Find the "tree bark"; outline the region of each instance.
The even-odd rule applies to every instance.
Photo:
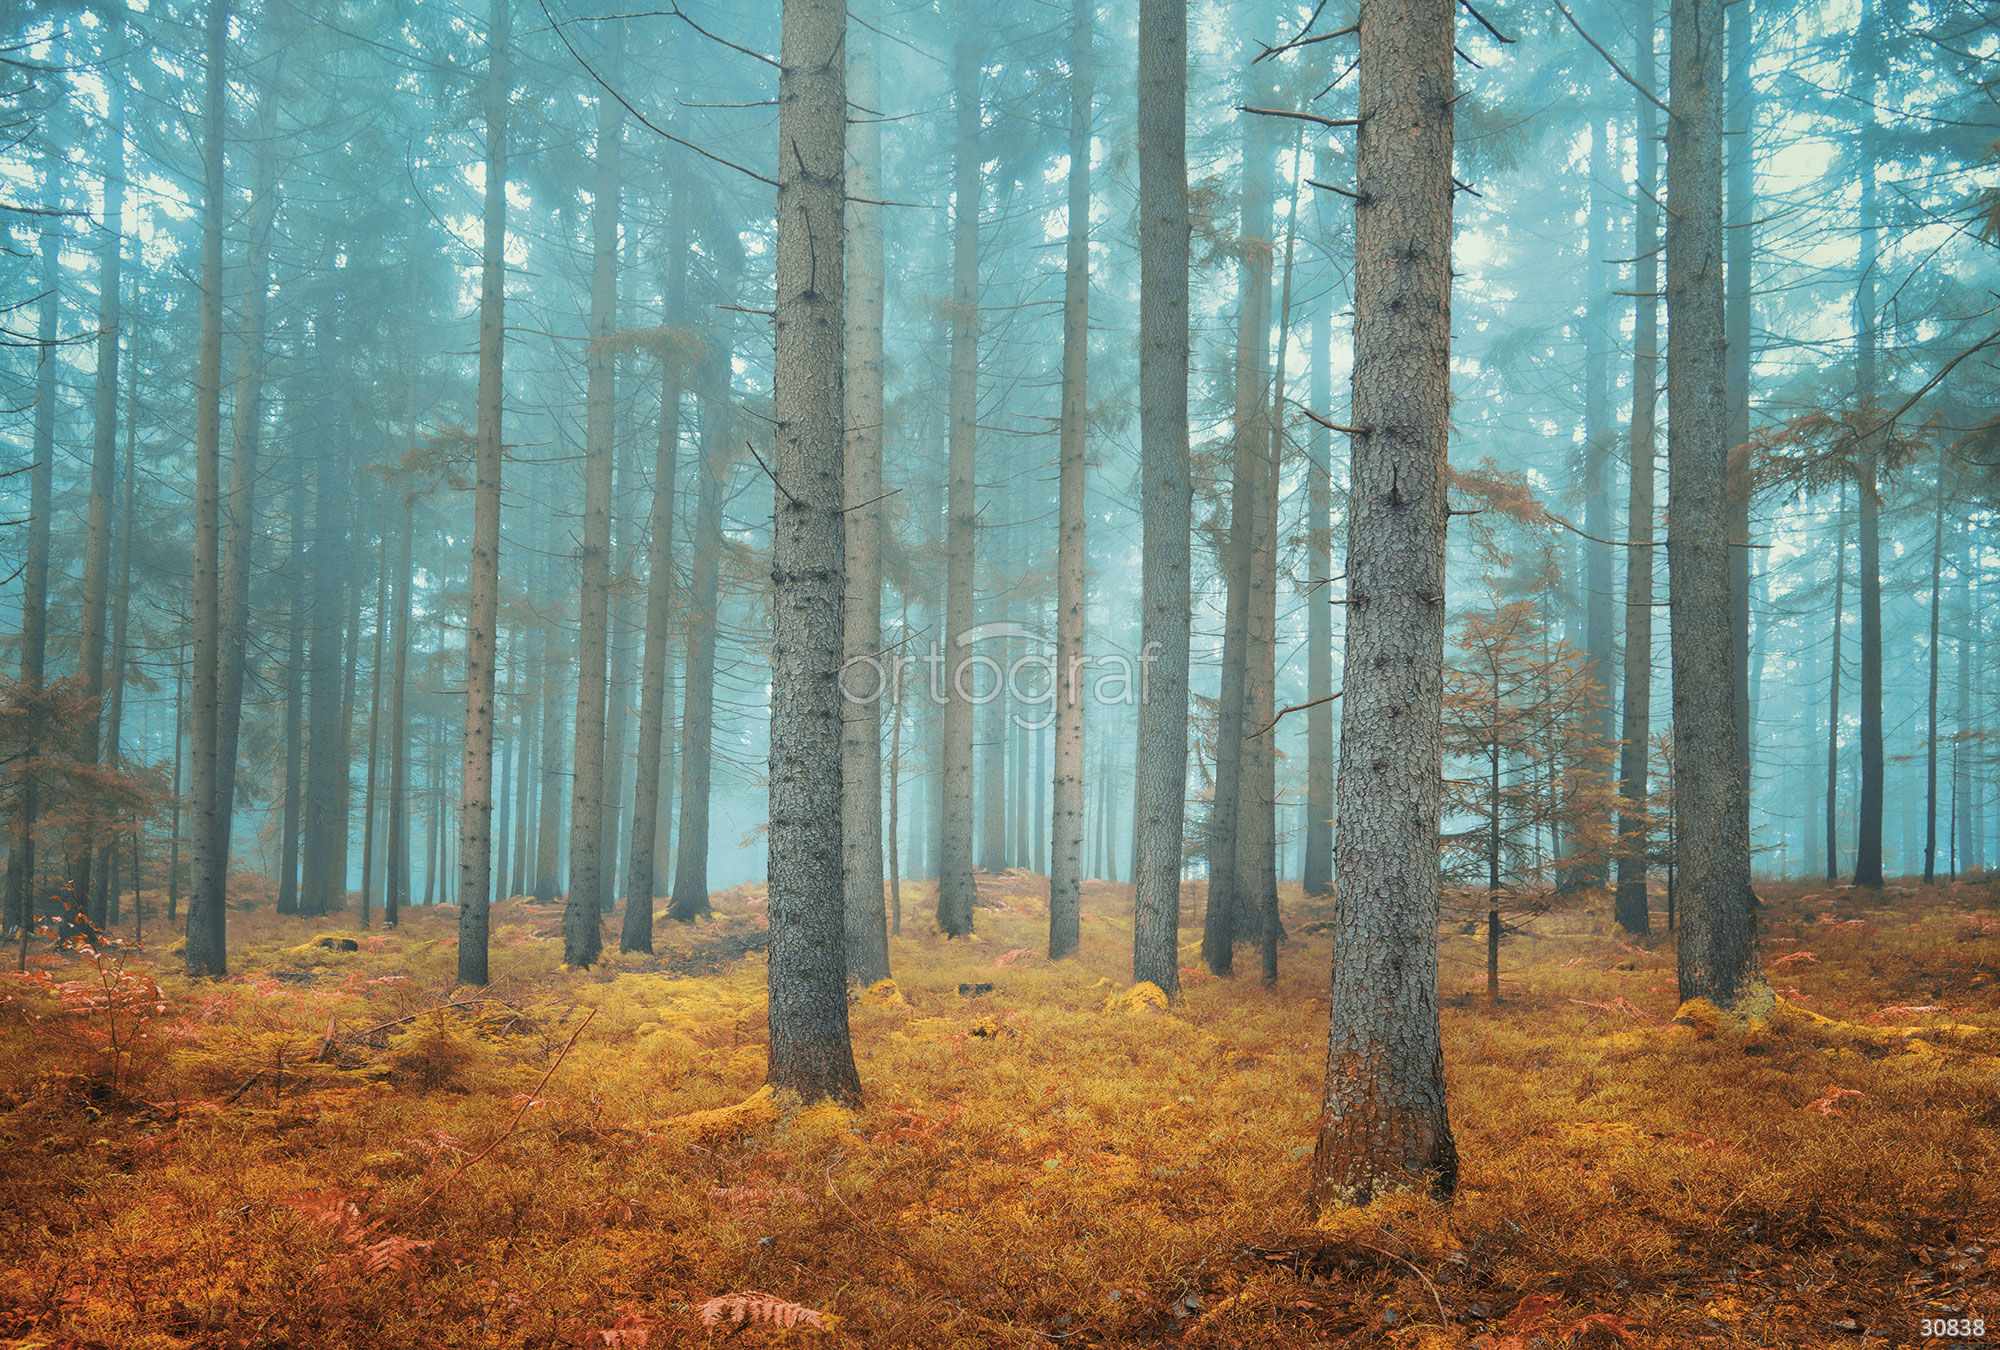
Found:
[[[230,0],[210,0],[205,27],[200,335],[197,363],[194,454],[196,463],[192,613],[193,639],[191,782],[194,879],[187,912],[185,968],[191,978],[226,974],[226,857],[217,857],[218,764],[217,760],[219,611],[218,548],[222,310],[222,244],[227,86],[226,47]]]
[[[866,115],[857,119],[848,140],[848,288],[845,322],[846,587],[844,645],[850,667],[842,679],[842,778],[844,786],[842,830],[847,976],[864,985],[889,977],[883,858],[881,711],[888,693],[886,673],[895,660],[882,661],[882,602],[884,383],[883,339],[885,271],[881,209],[882,143],[880,118]],[[880,108],[877,34],[857,22],[849,33],[849,88],[858,107]]]
[[[1054,713],[1054,760],[1050,866],[1049,956],[1054,960],[1073,955],[1079,943],[1085,713],[1083,686],[1087,608],[1087,444],[1090,269],[1089,265],[1095,0],[1074,0],[1069,47],[1070,118],[1059,454]]]
[[[1330,441],[1326,428],[1313,421],[1307,431],[1307,572],[1302,596],[1308,609],[1307,629],[1308,701],[1315,704],[1307,710],[1307,786],[1302,868],[1303,892],[1307,898],[1325,898],[1333,893],[1332,859],[1333,761],[1332,604],[1321,588],[1332,586]],[[1331,410],[1332,310],[1339,301],[1337,292],[1316,307],[1311,323],[1311,400],[1315,411]]]
[[[1941,453],[1934,491],[1933,547],[1930,565],[1930,601],[1929,608],[1925,826],[1923,884],[1933,885],[1937,875],[1939,732],[1939,662],[1941,579],[1944,544],[1945,503],[1946,495],[1944,461]]]
[[[1652,845],[1648,807],[1652,696],[1656,427],[1656,403],[1659,374],[1659,290],[1658,122],[1655,106],[1648,97],[1636,97],[1636,182],[1634,228],[1635,345],[1629,451],[1627,533],[1640,545],[1626,550],[1624,660],[1622,678],[1617,881],[1613,918],[1629,934],[1650,933],[1648,882]],[[1656,39],[1653,0],[1641,0],[1635,40],[1635,77],[1649,91],[1656,83]]]
[[[1364,1204],[1385,1192],[1419,1190],[1447,1199],[1455,1188],[1459,1162],[1447,1115],[1437,1006],[1445,555],[1453,186],[1454,0],[1362,0],[1355,259],[1355,352],[1351,419],[1366,432],[1352,437],[1343,713],[1336,795],[1336,901],[1326,1089],[1308,1198],[1309,1209]]]
[[[385,927],[396,928],[408,896],[409,831],[408,826],[410,752],[407,713],[408,660],[411,641],[411,615],[413,510],[407,489],[402,495],[397,534],[398,546],[392,608],[395,632],[389,718],[390,772],[383,911]]]
[[[595,964],[601,955],[606,736],[611,475],[615,427],[615,359],[610,340],[616,321],[620,146],[623,110],[607,92],[599,94],[595,190],[592,209],[593,268],[587,377],[583,531],[581,541],[577,694],[572,769],[569,881],[563,930],[565,965],[580,968]],[[610,63],[613,73],[619,63],[615,50]]]
[[[80,732],[80,757],[87,763],[100,763],[105,680],[105,647],[109,616],[109,576],[117,446],[118,374],[121,312],[126,94],[124,71],[113,67],[105,80],[109,113],[104,154],[103,207],[98,262],[99,287],[93,397],[91,472],[82,587],[82,628],[79,663],[87,697],[97,701]],[[71,864],[72,893],[100,929],[108,924],[106,908],[92,878],[102,823],[87,805],[81,816],[82,833]],[[108,41],[124,35],[107,34]]]
[[[1731,449],[1728,526],[1731,540],[1731,619],[1736,681],[1733,708],[1745,787],[1741,801],[1747,835],[1752,786],[1754,697],[1751,638],[1751,584],[1750,515],[1753,478],[1749,455],[1750,419],[1749,400],[1752,347],[1752,262],[1754,247],[1753,91],[1750,76],[1752,3],[1729,3],[1725,16],[1724,156],[1726,177],[1725,278],[1724,324],[1727,347],[1724,390],[1727,407],[1726,443]]]
[[[1880,504],[1882,428],[1874,427],[1863,436],[1854,470],[1858,492],[1858,594],[1860,614],[1860,764],[1854,878],[1855,885],[1878,888],[1883,884],[1883,825],[1885,756],[1883,718]],[[1861,178],[1858,210],[1860,230],[1854,310],[1857,331],[1856,384],[1857,417],[1876,422],[1878,346],[1876,284],[1878,266],[1877,169],[1873,131],[1876,72],[1874,44],[1880,37],[1873,20],[1873,0],[1863,0],[1855,58],[1855,96],[1865,121],[1860,137]]]
[[[957,686],[972,690],[976,676],[959,644],[974,624],[974,581],[976,542],[977,370],[979,333],[978,224],[982,182],[980,74],[981,59],[971,6],[961,1],[961,25],[954,56],[955,166],[952,261],[953,283],[950,348],[945,620],[942,645],[947,666],[942,735],[944,753],[937,923],[947,938],[972,934],[975,896],[973,845],[974,705]]]
[[[683,923],[711,915],[707,877],[718,612],[722,498],[730,476],[731,462],[726,440],[729,357],[727,338],[717,335],[718,349],[705,360],[700,382],[702,403],[701,464],[691,555],[693,561],[687,619],[681,760],[681,805],[674,883],[667,917]]]
[[[1178,996],[1180,891],[1188,749],[1192,496],[1188,427],[1190,215],[1186,156],[1187,0],[1140,0],[1138,39],[1138,143],[1140,258],[1140,462],[1142,523],[1141,684],[1135,757],[1134,980],[1154,983],[1171,998]]]
[[[1266,394],[1269,369],[1272,252],[1272,143],[1268,118],[1242,113],[1242,173],[1230,514],[1224,563],[1226,607],[1218,706],[1215,781],[1207,832],[1209,888],[1203,935],[1203,958],[1212,974],[1232,974],[1234,942],[1257,933],[1256,908],[1259,897],[1247,884],[1239,838],[1246,787],[1245,760],[1249,754],[1247,700],[1253,683],[1250,652],[1253,574],[1257,571],[1258,522],[1266,489],[1268,433]],[[1245,102],[1267,107],[1273,96],[1269,87],[1246,84]]]
[[[276,905],[278,914],[298,914],[304,758],[304,680],[306,661],[306,636],[309,610],[305,569],[306,546],[305,465],[296,461],[290,488],[289,520],[290,558],[287,571],[289,596],[287,606],[286,700],[284,717],[285,773],[281,809],[283,813],[281,859]]]
[[[1678,970],[1680,996],[1731,1008],[1760,984],[1739,723],[1721,712],[1733,708],[1737,687],[1732,610],[1730,509],[1721,187],[1723,6],[1720,0],[1674,0],[1671,11],[1668,183],[1667,261],[1669,448],[1668,555],[1674,732],[1675,849],[1681,912]]]
[[[769,871],[769,1082],[806,1100],[859,1101],[861,1090],[848,1035],[843,879],[843,702],[838,682],[843,661],[845,588],[843,394],[845,145],[847,116],[844,0],[784,0],[781,47],[773,399],[775,417]],[[879,787],[871,781],[860,788],[872,797]],[[879,916],[879,876],[872,897]]]
[[[58,391],[59,287],[59,234],[46,228],[39,235],[40,270],[37,309],[36,386],[30,485],[30,514],[24,564],[21,639],[23,684],[29,694],[39,694],[45,685],[48,583],[50,560],[54,443]],[[34,762],[40,747],[32,743],[22,746],[22,770],[8,859],[6,905],[8,922],[20,938],[23,970],[28,937],[44,901],[35,882],[40,789]]]
[[[632,829],[620,950],[652,953],[656,851],[667,842],[660,828],[660,800],[663,794],[662,749],[670,709],[668,683],[672,637],[670,625],[675,587],[673,534],[680,426],[682,352],[663,346],[660,356],[660,404],[647,554],[648,578]],[[677,320],[685,315],[686,185],[674,189],[667,248],[668,274],[664,290],[668,318]]]
[[[1610,286],[1606,258],[1612,253],[1609,209],[1611,169],[1609,119],[1593,120],[1585,272],[1588,287],[1585,316],[1585,478],[1590,490],[1585,502],[1585,531],[1596,538],[1583,540],[1584,636],[1593,703],[1583,723],[1589,735],[1607,746],[1614,738],[1615,716],[1611,695],[1617,678],[1618,662],[1612,546],[1604,542],[1614,534],[1612,496],[1616,454],[1611,405],[1610,361],[1613,342],[1609,324]],[[1608,879],[1608,859],[1593,859],[1572,873],[1573,880],[1590,887],[1602,887]]]
[[[1840,874],[1838,836],[1839,808],[1838,793],[1841,714],[1842,654],[1847,548],[1847,485],[1843,480],[1836,524],[1836,554],[1834,574],[1834,602],[1830,640],[1827,764],[1824,816],[1826,855],[1826,880],[1838,881]]]

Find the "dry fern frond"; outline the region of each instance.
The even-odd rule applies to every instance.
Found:
[[[735,1324],[762,1323],[789,1329],[802,1324],[817,1330],[832,1330],[838,1319],[814,1309],[757,1291],[743,1291],[709,1299],[701,1304],[698,1311],[703,1326],[712,1329],[726,1317]]]

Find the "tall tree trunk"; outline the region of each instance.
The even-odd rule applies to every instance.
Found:
[[[125,190],[126,80],[124,71],[113,66],[105,80],[109,114],[104,153],[103,209],[98,262],[99,287],[93,397],[91,474],[82,589],[82,630],[79,662],[87,696],[99,702],[81,727],[79,753],[86,764],[101,762],[102,700],[106,685],[105,646],[109,617],[110,552],[117,449],[118,376],[122,281],[123,203]],[[101,929],[109,917],[91,877],[102,823],[88,806],[81,815],[81,837],[71,863],[72,893]],[[121,41],[122,32],[106,36]]]
[[[845,316],[846,563],[845,650],[849,662],[861,663],[844,674],[842,777],[844,787],[842,832],[847,976],[865,985],[889,977],[883,859],[881,711],[888,693],[886,672],[895,661],[882,662],[882,603],[884,384],[883,341],[885,270],[881,199],[882,143],[880,117],[864,115],[855,121],[848,143],[849,228],[847,237],[849,286]],[[858,107],[880,109],[877,34],[857,22],[849,34],[849,89]]]
[[[245,255],[246,278],[231,437],[232,452],[219,602],[223,624],[219,654],[219,708],[216,751],[216,852],[226,870],[232,844],[237,770],[250,625],[249,586],[258,538],[256,506],[264,412],[264,341],[269,284],[269,237],[277,212],[276,166],[271,143],[275,135],[275,96],[266,92],[259,115],[251,211]]]
[[[410,842],[408,826],[410,749],[406,702],[411,634],[413,511],[407,490],[402,494],[397,533],[398,544],[392,608],[395,632],[389,718],[390,776],[388,795],[387,863],[383,907],[385,927],[396,928],[409,893],[408,872]]]
[[[1854,884],[1879,888],[1884,881],[1882,852],[1885,756],[1883,718],[1880,503],[1882,428],[1872,428],[1864,435],[1854,469],[1858,491],[1858,583],[1860,618],[1860,763]],[[1874,24],[1872,0],[1863,0],[1855,60],[1856,99],[1866,123],[1861,131],[1859,214],[1860,234],[1854,307],[1857,332],[1856,381],[1857,417],[1871,423],[1876,420],[1878,346],[1876,288],[1878,263],[1877,172],[1873,134],[1876,58],[1871,46],[1879,36]]]
[[[726,405],[730,371],[727,338],[717,334],[718,348],[704,363],[699,382],[702,401],[701,464],[691,555],[693,561],[688,609],[682,720],[681,803],[674,881],[667,917],[683,923],[711,915],[707,876],[719,585],[722,498],[730,477]]]
[[[552,555],[542,569],[542,591],[552,613],[541,629],[538,640],[542,720],[539,759],[540,768],[534,896],[537,904],[551,904],[562,891],[561,818],[568,784],[562,754],[563,734],[568,724],[563,712],[567,663],[558,656],[561,646],[553,627],[563,613],[556,592]]]
[[[1965,864],[1972,859],[1976,832],[1974,795],[1968,751],[1972,743],[1972,724],[1975,614],[1972,531],[1966,523],[1958,527],[1956,631],[1955,640],[1956,700],[1951,768],[1952,779],[1951,876],[1956,880]]]
[[[210,0],[205,24],[204,161],[199,355],[197,364],[194,454],[196,463],[192,613],[193,639],[191,786],[194,876],[187,916],[185,967],[191,978],[226,974],[226,857],[217,857],[218,763],[217,759],[219,614],[218,549],[222,311],[222,238],[227,85],[226,54],[229,0]]]
[[[1930,583],[1926,752],[1926,786],[1923,885],[1934,885],[1937,871],[1939,732],[1939,665],[1941,580],[1944,540],[1946,486],[1943,457],[1941,453],[1934,490],[1935,498]]]
[[[959,641],[974,624],[974,581],[977,521],[976,489],[978,343],[979,339],[978,224],[982,182],[980,56],[971,4],[963,0],[954,61],[955,183],[952,247],[953,287],[950,348],[945,614],[942,643],[949,668],[943,699],[943,812],[940,831],[938,926],[947,937],[968,936],[973,931],[975,894],[973,848],[974,705],[967,696],[972,674]]]
[[[1723,8],[1717,0],[1674,0],[1671,10],[1668,181],[1667,261],[1669,448],[1668,554],[1674,743],[1675,849],[1682,918],[1678,957],[1679,996],[1730,1008],[1760,985],[1741,746],[1735,719],[1717,716],[1736,699],[1736,676],[1732,610],[1730,510],[1721,187]]]
[[[1724,327],[1726,350],[1724,393],[1727,404],[1726,441],[1731,450],[1728,490],[1731,585],[1731,627],[1735,666],[1733,713],[1742,760],[1744,829],[1747,835],[1753,784],[1754,681],[1751,652],[1751,582],[1750,517],[1753,477],[1749,446],[1750,428],[1749,396],[1752,349],[1752,268],[1754,228],[1753,91],[1750,77],[1752,4],[1745,0],[1725,7],[1726,84],[1723,99],[1726,217]]]
[[[564,962],[573,968],[595,965],[602,951],[601,901],[606,860],[603,855],[605,792],[611,478],[615,428],[615,355],[610,341],[616,324],[620,143],[623,122],[622,107],[606,92],[598,97],[595,190],[592,209],[593,264],[587,380],[583,531],[581,540],[577,698],[575,717],[568,891],[564,922]],[[610,67],[615,81],[622,26],[615,23]]]
[[[347,587],[348,469],[342,428],[334,428],[332,444],[323,445],[317,457],[315,502],[316,558],[312,584],[307,682],[307,734],[309,750],[304,786],[300,912],[308,916],[322,916],[338,905],[344,885],[347,841],[343,831],[343,795],[349,772],[342,732],[346,687],[345,611]],[[323,335],[322,361],[330,361],[330,332]]]
[[[37,310],[36,387],[30,484],[30,513],[23,574],[21,646],[23,684],[28,694],[40,694],[45,682],[48,583],[50,559],[54,439],[58,391],[59,287],[59,234],[46,227],[39,236],[40,271]],[[35,882],[40,789],[34,761],[40,747],[32,743],[22,746],[20,783],[8,859],[6,905],[8,921],[20,938],[20,960],[25,970],[27,940],[44,902]],[[59,200],[52,184],[49,201]]]
[[[1253,676],[1250,654],[1253,574],[1257,571],[1257,527],[1269,467],[1266,393],[1269,369],[1272,250],[1273,146],[1267,118],[1246,113],[1242,115],[1242,180],[1238,257],[1238,295],[1230,513],[1225,556],[1226,607],[1217,724],[1215,782],[1207,832],[1209,890],[1203,937],[1203,957],[1212,974],[1232,973],[1234,941],[1257,933],[1257,894],[1248,887],[1239,840],[1245,791],[1245,760],[1250,729],[1246,705]],[[1273,97],[1271,88],[1246,84],[1246,103],[1268,107]]]
[[[844,643],[843,402],[845,144],[847,116],[844,0],[786,0],[783,9],[779,102],[780,144],[776,242],[776,352],[773,386],[775,429],[769,867],[769,1082],[806,1100],[858,1101],[861,1089],[849,1039],[843,881],[843,702],[839,686]],[[873,905],[880,913],[879,819]],[[872,798],[877,783],[859,785]]]
[[[668,842],[661,825],[661,800],[667,777],[662,771],[662,750],[671,709],[668,684],[672,635],[670,628],[675,587],[673,534],[680,425],[682,353],[663,344],[660,354],[660,401],[647,555],[648,575],[632,832],[625,891],[626,905],[621,932],[621,950],[652,953],[656,855]],[[686,186],[677,186],[673,193],[665,298],[669,319],[685,317],[685,256]]]
[[[1307,628],[1308,701],[1314,705],[1307,710],[1307,784],[1302,866],[1303,892],[1308,899],[1332,895],[1333,738],[1332,605],[1320,589],[1332,583],[1330,442],[1327,429],[1314,420],[1308,428],[1306,552],[1308,566],[1302,596],[1308,609]],[[1339,301],[1337,292],[1315,308],[1311,324],[1311,398],[1313,408],[1323,414],[1331,410],[1332,310]]]
[[[1830,644],[1826,791],[1824,803],[1827,881],[1837,881],[1841,870],[1838,833],[1839,811],[1838,789],[1841,717],[1842,653],[1847,547],[1847,485],[1843,480],[1836,524],[1836,556],[1834,574],[1834,600]]]
[[[376,847],[378,756],[383,680],[382,670],[390,583],[391,487],[385,479],[380,488],[382,503],[374,618],[364,786],[363,835],[359,919],[362,928],[369,927]]]
[[[1261,979],[1267,988],[1275,985],[1278,972],[1278,946],[1283,934],[1278,910],[1276,753],[1275,746],[1278,516],[1284,452],[1285,361],[1292,315],[1292,288],[1302,168],[1293,182],[1279,310],[1275,361],[1269,383],[1264,447],[1254,519],[1247,640],[1248,663],[1251,673],[1245,696],[1244,788],[1240,812],[1238,868],[1242,881],[1238,901],[1256,917],[1255,931],[1259,939]],[[1294,163],[1302,164],[1303,135],[1294,146]]]
[[[516,893],[512,885],[511,856],[516,797],[519,791],[519,758],[521,734],[525,721],[520,694],[522,686],[519,631],[506,645],[506,697],[512,711],[504,718],[498,715],[500,685],[496,674],[496,730],[495,734],[496,784],[494,796],[495,831],[492,894],[495,901],[507,899]],[[385,538],[383,573],[386,577],[387,550]],[[364,902],[366,875],[364,868]]]
[[[1596,538],[1583,540],[1584,638],[1593,699],[1583,719],[1587,733],[1600,744],[1611,745],[1615,731],[1612,691],[1616,684],[1618,663],[1612,546],[1606,542],[1613,534],[1612,492],[1616,455],[1611,404],[1610,284],[1606,260],[1612,251],[1609,206],[1612,174],[1609,119],[1593,120],[1585,271],[1588,286],[1585,315],[1585,479],[1590,488],[1584,507],[1586,533]],[[1571,874],[1573,880],[1589,887],[1603,887],[1609,875],[1608,859],[1594,858]]]
[[[1423,1190],[1447,1199],[1455,1188],[1459,1163],[1447,1116],[1437,1008],[1438,875],[1450,331],[1454,72],[1453,0],[1362,0],[1354,285],[1353,435],[1347,532],[1345,688],[1336,795],[1336,904],[1326,1089],[1308,1198],[1309,1209],[1366,1203],[1386,1191]]]
[[[1192,499],[1188,428],[1190,213],[1186,168],[1187,0],[1140,0],[1137,77],[1140,262],[1140,462],[1142,522],[1141,689],[1135,756],[1134,980],[1154,983],[1171,998],[1178,995],[1178,937],[1188,746]]]
[[[904,681],[898,678],[891,688],[891,727],[887,790],[888,794],[886,835],[887,853],[888,924],[890,934],[899,936],[901,925],[901,863],[900,812]],[[907,596],[905,597],[899,630],[906,635],[909,630]]]
[[[505,250],[511,21],[510,0],[492,0],[489,11],[488,66],[485,94],[485,165],[475,450],[474,521],[469,576],[466,642],[466,688],[459,819],[459,918],[458,981],[474,988],[489,984],[492,782],[503,463]]]
[[[295,461],[290,493],[289,515],[290,559],[287,571],[289,591],[287,614],[286,700],[284,716],[285,772],[282,799],[282,846],[276,906],[278,914],[298,914],[304,755],[304,678],[306,659],[305,641],[309,611],[305,568],[306,546],[305,465]]]
[[[1614,902],[1614,919],[1628,934],[1649,934],[1648,876],[1653,843],[1649,823],[1649,757],[1651,749],[1655,503],[1656,405],[1659,370],[1659,301],[1658,117],[1652,100],[1642,95],[1636,101],[1634,238],[1635,344],[1630,435],[1627,532],[1638,546],[1626,550],[1624,661],[1622,675],[1617,884]],[[1634,70],[1638,83],[1651,92],[1657,81],[1656,40],[1653,0],[1640,0],[1636,29]]]
[[[136,353],[133,377],[127,379],[123,497],[111,621],[111,649],[105,721],[107,763],[123,768],[121,744],[130,649],[129,631],[132,562],[135,526],[137,467],[137,401],[133,388],[136,375]],[[104,895],[97,908],[105,915],[104,927],[119,921],[120,901],[116,864],[116,840],[105,843],[106,855],[99,886]],[[136,866],[136,844],[140,831],[135,827],[133,885],[136,918],[141,878]]]

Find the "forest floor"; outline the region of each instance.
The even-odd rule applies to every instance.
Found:
[[[1734,1029],[1676,1015],[1673,942],[1621,943],[1597,904],[1545,915],[1503,946],[1504,1001],[1485,1002],[1482,938],[1447,930],[1443,1030],[1462,1181],[1453,1207],[1397,1199],[1309,1226],[1301,1209],[1323,1079],[1330,910],[1290,894],[1279,986],[1195,975],[1170,1011],[1129,996],[1130,889],[1091,883],[1079,959],[1045,961],[1046,880],[982,877],[977,938],[947,944],[930,931],[930,896],[910,885],[892,954],[899,985],[857,996],[851,1016],[866,1105],[802,1110],[759,1091],[765,1065],[763,902],[753,887],[718,894],[713,923],[660,926],[661,954],[575,974],[559,970],[559,910],[511,900],[495,911],[492,987],[453,990],[455,910],[413,910],[394,932],[277,916],[267,904],[232,916],[232,977],[190,984],[163,949],[36,954],[0,987],[0,1346],[436,1347],[677,1345],[1440,1347],[1973,1344],[1973,1335],[1925,1336],[1925,1319],[1979,1319],[2000,1335],[2000,886],[1765,888],[1764,962],[1784,1001],[1769,1022]]]

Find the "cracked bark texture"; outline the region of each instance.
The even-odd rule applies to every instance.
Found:
[[[1134,842],[1134,980],[1154,982],[1172,998],[1178,991],[1178,927],[1188,745],[1188,674],[1191,601],[1190,545],[1192,494],[1188,440],[1189,260],[1190,220],[1186,173],[1187,15],[1185,0],[1140,0],[1138,39],[1138,144],[1140,236],[1140,404],[1142,527],[1141,654],[1152,656],[1141,698],[1135,755]]]
[[[844,385],[845,7],[841,0],[786,0],[782,21],[777,212],[774,398],[773,664],[769,774],[769,1081],[810,1101],[829,1098],[852,1102],[861,1096],[847,1022],[841,789],[842,739],[844,702],[838,686],[844,651]]]
[[[1308,1208],[1364,1204],[1385,1192],[1418,1190],[1449,1198],[1459,1166],[1447,1115],[1437,1004],[1442,690],[1451,274],[1454,0],[1363,0],[1360,11],[1360,72],[1352,415],[1365,434],[1353,436],[1346,572],[1348,589],[1344,694],[1335,812],[1336,900],[1327,1075]]]
[[[1723,0],[1675,0],[1671,10],[1667,230],[1669,531],[1667,543],[1674,738],[1675,861],[1679,912],[1678,983],[1682,1000],[1702,997],[1729,1008],[1758,982],[1743,762],[1738,733],[1732,604],[1721,179]]]

